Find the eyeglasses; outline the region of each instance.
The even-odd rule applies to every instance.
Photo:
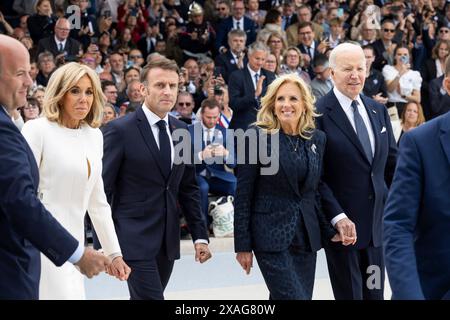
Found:
[[[179,107],[180,106],[184,106],[185,105],[187,107],[189,107],[193,104],[189,102],[178,102]]]
[[[283,41],[279,40],[272,40],[269,42],[274,43],[280,43]]]
[[[63,31],[69,32],[70,30],[71,29],[67,28],[56,27],[56,29]]]
[[[395,29],[388,29],[384,28],[383,31],[386,32],[394,33],[395,31]]]
[[[443,33],[449,33],[450,30],[446,29],[442,29],[438,32]]]
[[[228,9],[225,7],[218,7],[217,10],[220,11],[225,11]]]
[[[129,57],[132,59],[137,59],[142,58],[142,55],[130,55]]]

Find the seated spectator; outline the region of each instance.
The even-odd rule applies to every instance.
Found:
[[[39,117],[42,111],[42,109],[37,99],[28,96],[26,105],[20,109],[20,113],[24,122],[35,119]]]
[[[401,131],[397,136],[395,131],[394,136],[398,144],[400,143],[400,140],[403,134],[417,127],[425,122],[425,119],[421,105],[415,102],[409,102],[406,106],[402,113],[400,122],[401,126]]]
[[[310,86],[313,94],[317,100],[327,94],[333,87],[333,83],[331,79],[331,69],[329,66],[329,61],[326,56],[321,54],[317,54],[313,61],[313,70],[316,76],[311,82]]]
[[[388,100],[387,97],[387,90],[385,81],[383,76],[381,72],[371,67],[375,59],[374,49],[371,45],[367,45],[362,47],[365,55],[366,61],[366,78],[363,90],[363,93],[367,96],[382,104],[386,104]]]
[[[308,73],[302,69],[303,62],[302,57],[300,50],[296,47],[289,47],[286,51],[284,56],[283,63],[280,68],[280,75],[292,73],[296,73],[301,79],[305,81],[306,84],[310,84],[311,79]]]
[[[51,0],[37,0],[36,5],[36,13],[32,15],[28,18],[27,23],[31,38],[32,38],[34,43],[38,43],[40,39],[48,37],[52,35],[57,18],[53,13],[51,4]]]
[[[53,54],[47,51],[43,51],[45,52],[40,53],[38,57],[38,64],[39,72],[36,78],[37,84],[46,87],[49,79],[51,75],[56,68],[56,66]]]
[[[385,79],[387,87],[388,99],[387,107],[391,108],[395,107],[397,111],[397,116],[390,111],[390,115],[394,114],[393,118],[399,118],[398,115],[402,114],[404,108],[408,102],[412,102],[421,103],[421,95],[420,90],[422,83],[422,79],[418,71],[411,70],[411,67],[409,50],[406,46],[398,45],[394,51],[394,65],[384,65],[382,73]]]
[[[274,73],[276,75],[278,75],[278,61],[275,55],[271,53],[269,53],[264,63],[263,68]]]
[[[235,168],[235,158],[232,150],[225,149],[227,135],[225,129],[217,124],[220,114],[220,107],[216,100],[212,99],[207,99],[202,102],[201,109],[201,121],[188,127],[191,135],[191,142],[193,147],[196,166],[197,180],[200,190],[202,212],[206,223],[209,226],[211,220],[208,216],[208,195],[210,192],[216,195],[225,196],[230,195],[234,196],[236,188],[236,177],[230,172],[224,169],[226,165],[229,168]]]
[[[117,118],[117,114],[116,110],[112,104],[108,103],[106,103],[103,109],[103,115],[102,126],[106,125],[107,123],[116,118]]]
[[[66,56],[75,56],[79,55],[80,49],[81,44],[76,40],[69,37],[70,29],[70,21],[64,18],[57,19],[54,29],[54,35],[41,39],[38,44],[38,54],[45,51],[48,51],[52,53],[54,57],[62,54]]]
[[[177,102],[175,105],[175,110],[170,113],[178,119],[188,124],[193,124],[198,122],[197,115],[193,112],[194,106],[194,100],[192,96],[189,92],[180,92],[178,95]]]

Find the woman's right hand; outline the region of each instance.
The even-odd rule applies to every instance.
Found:
[[[246,271],[246,274],[249,274],[252,267],[253,261],[253,253],[251,252],[238,252],[236,255],[236,259],[244,270]]]

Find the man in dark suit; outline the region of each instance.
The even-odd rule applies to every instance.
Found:
[[[211,257],[208,247],[208,233],[201,215],[200,196],[195,176],[195,167],[191,164],[185,164],[175,152],[177,141],[172,139],[172,132],[178,129],[184,129],[188,139],[187,125],[168,114],[176,102],[178,90],[179,71],[175,61],[161,58],[146,65],[141,74],[142,90],[146,97],[142,107],[135,112],[111,122],[104,129],[104,157],[103,176],[106,195],[112,207],[113,218],[124,259],[133,270],[128,280],[131,299],[164,299],[163,293],[171,274],[174,262],[180,255],[179,205],[181,206],[194,241],[196,260],[202,263]]]
[[[384,217],[384,237],[386,265],[390,283],[394,299],[450,299],[450,251],[449,246],[450,210],[450,112],[444,115],[426,123],[402,136],[397,168],[387,202]],[[450,59],[446,60],[446,76],[444,84],[446,90],[450,95]]]
[[[147,57],[147,56],[155,51],[157,39],[163,39],[163,37],[160,33],[159,22],[156,20],[151,20],[146,28],[146,33],[141,38],[138,42],[137,45],[138,49],[141,51],[145,61]]]
[[[231,30],[228,34],[228,43],[230,50],[218,56],[215,61],[215,66],[220,68],[220,72],[224,81],[228,84],[229,75],[234,71],[246,67],[248,60],[244,50],[245,50],[246,36],[245,32],[241,30]]]
[[[327,47],[327,43],[325,42],[320,43],[314,40],[314,35],[313,26],[311,22],[303,22],[299,24],[298,31],[298,37],[300,44],[296,47],[301,51],[304,63],[304,64],[311,79],[314,79],[315,75],[313,68],[313,61],[316,55],[321,54],[325,54]]]
[[[430,101],[428,113],[428,119],[430,119],[446,113],[450,110],[450,95],[446,91],[444,87],[444,75],[432,80],[429,84],[428,89],[429,87],[429,101]]]
[[[57,20],[54,30],[54,36],[47,37],[40,40],[38,46],[37,54],[45,51],[49,51],[56,57],[57,57],[63,54],[67,57],[72,56],[73,57],[79,55],[80,48],[81,44],[76,40],[69,37],[70,27],[69,21],[65,18],[61,18]]]
[[[231,169],[236,165],[233,149],[229,150],[226,149],[227,141],[227,130],[217,124],[220,114],[220,105],[215,99],[207,99],[202,102],[201,107],[201,121],[188,127],[191,137],[191,142],[193,147],[196,166],[196,171],[197,181],[200,189],[203,215],[208,225],[208,193],[210,192],[216,195],[225,196],[229,195],[234,196],[236,187],[236,178],[233,173],[225,170],[225,166]]]
[[[232,8],[233,15],[227,18],[219,25],[219,29],[217,31],[216,41],[215,45],[217,52],[222,53],[227,49],[227,35],[230,30],[235,29],[243,30],[247,34],[246,43],[247,46],[253,43],[256,39],[256,27],[254,21],[249,18],[245,17],[245,8],[244,1],[240,0],[235,0],[237,1],[233,1]]]
[[[10,37],[0,35],[0,82],[2,86],[0,93],[0,299],[38,299],[39,295],[40,263],[40,252],[46,255],[55,265],[60,266],[67,261],[77,264],[81,272],[90,277],[97,274],[105,269],[105,265],[109,262],[108,258],[89,248],[84,249],[84,244],[80,243],[61,226],[44,207],[37,197],[37,189],[39,182],[39,175],[38,168],[30,148],[18,129],[11,120],[11,115],[16,108],[25,104],[27,91],[32,82],[29,75],[30,65],[30,58],[27,50],[21,43]]]
[[[329,220],[342,235],[358,236],[354,246],[345,247],[340,244],[331,244],[326,248],[327,262],[335,299],[383,299],[384,281],[384,265],[382,247],[382,215],[387,194],[387,186],[394,172],[397,150],[387,110],[384,106],[361,94],[366,76],[365,72],[366,68],[364,52],[359,45],[345,43],[337,46],[330,54],[330,65],[335,88],[319,100],[316,105],[318,113],[323,115],[317,118],[318,128],[326,133],[327,141],[324,159],[322,182],[320,188],[323,209]]]
[[[233,116],[229,128],[234,129],[247,129],[250,124],[256,121],[256,114],[260,104],[260,99],[266,92],[268,85],[276,78],[273,72],[262,69],[269,50],[262,44],[257,42],[251,45],[248,52],[249,61],[247,67],[233,72],[230,76],[229,81],[229,86],[230,106],[233,110]]]

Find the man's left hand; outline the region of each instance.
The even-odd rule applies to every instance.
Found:
[[[195,245],[194,243],[195,251],[195,260],[201,262],[199,263],[203,263],[205,262],[212,257],[211,253],[209,249],[208,244],[202,243],[196,243]]]

